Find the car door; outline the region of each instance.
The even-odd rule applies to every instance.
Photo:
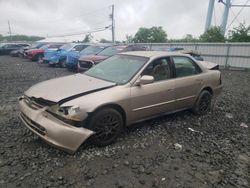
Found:
[[[166,112],[174,110],[174,82],[172,68],[169,57],[165,57],[153,61],[145,68],[141,76],[145,75],[149,75],[154,77],[155,81],[153,83],[144,85],[135,85],[131,87],[131,108],[132,112],[131,113],[132,121],[135,121],[139,119],[144,118]]]
[[[185,56],[174,56],[176,57],[172,57],[173,65],[174,63],[175,77],[175,92],[176,108],[179,109],[185,108],[192,107],[195,102],[197,95],[201,88],[203,83],[203,80],[200,67],[190,58]]]
[[[17,49],[18,47],[18,45],[16,44],[13,44],[9,45],[6,51],[7,55],[8,54],[12,51]]]
[[[2,52],[3,55],[8,55],[10,52],[12,48],[11,49],[12,45],[13,44],[8,44],[4,46],[3,45]]]

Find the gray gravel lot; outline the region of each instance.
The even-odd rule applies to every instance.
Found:
[[[33,62],[18,58],[13,58],[6,56],[0,56],[0,93],[1,97],[0,114],[0,187],[100,187],[104,188],[121,187],[200,187],[250,187],[250,136],[249,132],[250,120],[250,72],[234,71],[222,71],[224,88],[222,95],[216,100],[212,112],[204,116],[196,116],[188,111],[162,117],[134,125],[126,130],[117,143],[107,147],[99,148],[86,143],[73,155],[69,155],[48,145],[28,130],[21,122],[18,117],[17,97],[34,84],[52,78],[72,74],[65,69],[40,66]],[[180,149],[176,143],[181,144]]]

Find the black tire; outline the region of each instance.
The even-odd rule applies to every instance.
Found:
[[[210,92],[206,90],[203,90],[200,94],[193,108],[192,109],[193,112],[198,115],[202,115],[206,114],[209,110],[210,112],[211,106],[212,96]]]
[[[24,57],[23,54],[19,53],[18,52],[18,57],[23,58]]]
[[[42,61],[43,57],[43,54],[37,54],[34,59],[34,61],[38,61],[36,62]]]
[[[48,67],[56,67],[56,64],[50,64],[51,63],[47,64],[50,66]]]
[[[91,137],[91,141],[96,145],[101,147],[109,145],[117,140],[123,129],[123,121],[124,123],[122,116],[117,110],[110,108],[105,108],[100,110],[99,110],[93,114],[87,124],[87,128],[88,128],[96,133]]]
[[[59,63],[59,67],[64,68],[66,67],[66,60],[64,59],[62,60],[60,60]]]

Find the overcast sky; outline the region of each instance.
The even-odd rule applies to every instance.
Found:
[[[125,40],[127,34],[133,36],[140,27],[162,26],[167,33],[168,38],[181,38],[188,34],[198,36],[203,33],[209,0],[0,0],[0,34],[7,35],[8,31],[8,20],[10,20],[11,27],[13,34],[21,34],[45,36],[55,36],[69,34],[81,33],[102,28],[111,24],[109,17],[111,10],[110,5],[115,4],[115,14],[116,40]],[[248,26],[250,23],[250,8],[245,8],[233,23],[230,28],[236,27],[239,23],[244,21]],[[223,5],[216,0],[214,16],[212,23],[214,25],[220,25],[223,9]],[[95,40],[102,38],[111,40],[111,30],[107,30],[93,34]],[[229,17],[228,24],[230,24],[241,8],[233,8]],[[84,38],[84,34],[80,35],[64,37],[66,39],[80,40]],[[244,4],[247,0],[231,0],[235,4]]]

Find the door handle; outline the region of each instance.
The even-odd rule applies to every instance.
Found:
[[[169,92],[175,90],[171,88],[167,90]]]

